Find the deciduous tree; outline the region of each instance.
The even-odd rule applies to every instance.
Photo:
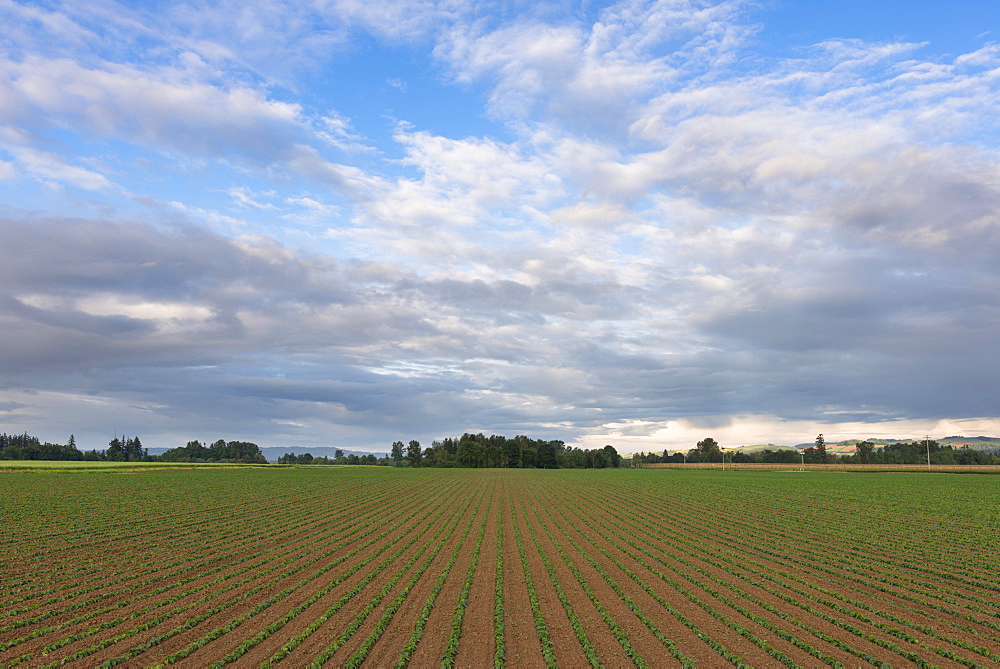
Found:
[[[714,438],[709,437],[698,442],[696,446],[696,461],[707,462],[712,462],[721,461],[721,450],[719,444]]]
[[[419,467],[421,463],[422,450],[419,442],[415,440],[411,440],[408,445],[407,452],[407,456],[411,467]]]
[[[857,450],[857,454],[862,463],[867,464],[870,462],[872,454],[874,450],[874,443],[870,441],[866,440],[858,443],[856,448]]]

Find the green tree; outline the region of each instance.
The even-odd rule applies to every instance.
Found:
[[[720,462],[722,457],[720,447],[718,443],[714,438],[709,437],[698,442],[693,453],[689,453],[693,456],[694,461],[699,462]]]
[[[404,458],[404,446],[403,442],[399,441],[394,441],[391,447],[391,456],[394,463],[401,463]]]
[[[477,440],[467,438],[468,435],[460,440],[457,451],[456,456],[459,466],[471,468],[476,467],[480,467],[485,453],[485,445]]]
[[[407,456],[411,467],[419,467],[421,463],[422,450],[419,442],[415,440],[411,440],[408,445],[407,452]]]
[[[506,461],[506,466],[510,468],[517,468],[521,466],[521,451],[522,453],[521,442],[527,438],[519,435],[512,439],[505,439],[502,446]]]
[[[565,450],[558,454],[560,462],[560,466],[566,468],[582,468],[586,467],[586,455],[584,451],[578,447],[574,447]]]
[[[585,451],[586,454],[587,468],[605,468],[609,466],[610,462],[610,455],[603,449],[590,449]]]
[[[829,457],[826,448],[823,434],[819,434],[816,439],[814,447],[819,457],[819,461],[824,464],[828,463]]]
[[[188,441],[183,449],[191,459],[207,459],[209,451],[205,446],[201,444],[200,440]]]
[[[120,439],[116,436],[109,444],[109,447],[106,452],[106,458],[110,461],[126,461],[126,454],[124,445]]]
[[[126,460],[132,462],[139,461],[145,458],[147,454],[146,450],[142,445],[138,437],[134,437],[124,441],[124,455]]]
[[[612,445],[606,445],[603,449],[607,455],[609,459],[609,466],[613,468],[618,468],[621,463],[621,457],[616,450]]]
[[[220,439],[209,446],[209,460],[218,461],[228,458],[227,445],[224,439]]]
[[[863,464],[867,464],[870,462],[874,449],[874,442],[867,440],[858,443],[856,447],[858,457]]]
[[[456,454],[458,446],[458,441],[448,438],[438,445],[434,447],[434,465],[440,467],[451,467],[458,466]]]
[[[557,467],[557,457],[556,450],[553,443],[545,441],[539,441],[537,446],[536,465],[539,468],[544,468],[553,469]]]
[[[253,442],[235,441],[229,441],[227,447],[229,454],[229,458],[242,462],[246,462],[265,463],[266,459],[261,452],[259,446]]]
[[[503,467],[506,465],[506,454],[501,444],[492,443],[487,446],[486,453],[486,467],[496,468]]]

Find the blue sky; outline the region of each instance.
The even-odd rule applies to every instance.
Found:
[[[116,433],[138,434],[148,446],[172,447],[191,439],[249,439],[263,446],[384,449],[395,439],[430,441],[468,431],[556,438],[587,448],[612,443],[622,452],[684,448],[709,435],[726,445],[890,436],[1000,434],[1000,410],[995,393],[1000,317],[1000,178],[997,129],[1000,53],[997,3],[630,0],[619,2],[311,2],[125,3],[0,1],[0,305],[0,430],[101,448]]]

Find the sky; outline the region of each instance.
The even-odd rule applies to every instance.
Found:
[[[468,431],[558,440],[589,449],[611,444],[620,452],[688,449],[709,435],[725,446],[879,437],[1000,435],[1000,153],[1000,6],[993,0],[815,0],[669,0],[482,2],[411,0],[270,0],[145,2],[0,0],[0,430],[98,449],[123,432],[156,449],[221,438],[303,450],[321,445],[384,452],[394,440],[429,442]]]

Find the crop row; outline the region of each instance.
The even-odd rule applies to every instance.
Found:
[[[327,529],[312,537],[313,541],[300,542],[293,548],[270,554],[264,560],[238,561],[236,569],[220,567],[171,583],[169,587],[176,587],[223,569],[229,569],[225,575],[177,595],[171,596],[128,616],[91,628],[87,632],[46,645],[47,654],[66,644],[97,634],[102,638],[100,643],[70,655],[67,659],[81,659],[116,642],[150,629],[170,618],[182,617],[184,611],[202,608],[213,599],[259,580],[261,575],[272,574],[282,566],[295,565],[293,569],[256,586],[247,597],[273,586],[281,578],[285,578],[309,565],[328,558],[333,554],[344,549],[343,538]],[[395,526],[384,522],[364,523],[361,517],[355,516],[343,522],[347,535],[354,534],[353,542],[380,529],[384,530],[340,560],[327,564],[324,571],[335,569],[346,558],[368,549],[373,544],[395,530]],[[144,622],[123,633],[113,634],[111,627],[170,604],[182,597],[189,597],[188,603]],[[175,629],[174,633],[195,625],[208,618],[203,613],[188,619]],[[214,614],[247,598],[239,595],[220,606],[208,610]],[[208,591],[202,598],[192,601],[189,596],[195,593]],[[448,496],[444,489],[437,493],[440,505]],[[172,635],[167,633],[155,637],[157,645]],[[54,630],[36,628],[32,632],[32,636]],[[240,574],[250,574],[246,579],[237,579]],[[85,617],[90,617],[97,612],[91,609]],[[418,501],[427,502],[426,497],[417,496]],[[385,507],[383,503],[379,508],[384,511]],[[154,596],[162,591],[154,591]],[[134,600],[125,603],[135,604]]]
[[[810,574],[823,573],[823,585],[808,583],[801,576],[787,575],[801,584],[810,585],[823,594],[864,608],[868,606],[855,601],[842,593],[851,591],[888,603],[902,612],[910,612],[926,616],[930,613],[908,606],[908,602],[927,604],[936,612],[930,616],[937,620],[939,613],[946,613],[949,624],[960,629],[968,626],[953,617],[958,617],[997,630],[995,624],[981,617],[952,610],[945,606],[925,602],[911,593],[918,592],[934,597],[949,591],[944,584],[930,582],[939,580],[936,574],[916,574],[922,578],[904,576],[901,581],[897,571],[877,568],[881,560],[880,551],[874,547],[869,551],[871,556],[868,562],[858,557],[844,558],[844,553],[850,552],[844,541],[826,546],[792,531],[781,530],[780,542],[797,547],[794,553],[771,547],[775,542],[764,541],[748,542],[744,535],[732,529],[734,522],[728,519],[725,528],[715,528],[714,532],[697,518],[688,515],[686,521],[691,531],[714,536],[720,543],[730,546],[740,546],[766,559],[780,560],[784,564]],[[989,604],[990,600],[954,589],[946,598],[951,605],[962,604],[959,598]],[[969,582],[960,573],[952,579],[951,584]],[[971,610],[984,611],[981,607],[966,601],[965,606]],[[844,587],[836,592],[824,586],[831,584]],[[763,533],[759,527],[754,532],[759,538]],[[923,545],[920,552],[927,554],[927,545]],[[883,584],[897,585],[895,590]],[[910,622],[894,620],[908,626]],[[921,584],[928,588],[921,591]],[[883,593],[893,596],[884,598]],[[987,617],[993,613],[986,610]]]
[[[347,554],[323,566],[297,583],[280,591],[246,613],[209,632],[175,652],[166,655],[165,662],[170,663],[187,657],[210,642],[228,633],[275,604],[284,600],[292,593],[304,590],[322,577],[335,573],[339,574],[332,581],[312,593],[308,601],[310,605],[329,593],[355,573],[360,571],[389,549],[397,548],[392,554],[365,576],[363,580],[339,600],[337,604],[327,610],[326,616],[331,615],[345,605],[366,585],[372,581],[391,563],[420,542],[421,536],[419,532],[409,532],[409,538],[404,542],[405,533],[392,542],[382,541],[397,529],[383,524],[358,525],[366,529],[361,533],[363,537],[381,530],[377,535],[363,544],[354,548]],[[443,494],[433,499],[421,501],[421,510],[426,509],[421,517],[415,518],[417,527],[436,525],[446,506]],[[300,572],[302,565],[256,588],[256,592],[262,592],[274,587],[284,578]],[[356,556],[363,558],[359,563],[343,571],[337,569],[349,559]],[[241,600],[230,600],[224,608],[234,605]],[[311,565],[318,560],[312,557],[305,565]],[[183,626],[175,631],[181,632],[188,628]],[[283,650],[287,653],[290,649],[287,643]],[[135,656],[130,652],[123,660]],[[212,616],[219,611],[211,611]]]
[[[143,519],[128,518],[88,530],[85,540],[69,541],[64,538],[60,542],[62,553],[71,552],[77,554],[66,557],[47,544],[31,553],[32,541],[25,537],[18,549],[18,562],[25,565],[45,565],[31,570],[30,576],[17,582],[17,590],[11,580],[7,585],[8,592],[17,592],[20,597],[0,602],[0,608],[58,592],[60,601],[68,599],[88,585],[98,583],[92,590],[123,580],[134,580],[141,573],[156,571],[155,558],[188,554],[204,555],[207,549],[218,546],[232,547],[232,542],[241,536],[246,537],[243,543],[275,541],[282,530],[299,531],[311,524],[328,522],[330,511],[320,517],[270,518],[242,513],[227,513],[211,520],[212,535],[201,531],[208,524],[205,515],[190,519],[190,512],[181,512],[170,524],[164,523],[159,516]],[[154,565],[137,572],[134,564],[116,559],[126,551],[142,553],[144,565]],[[111,537],[106,541],[115,548],[109,552],[105,543],[94,543],[93,537],[98,534]],[[143,543],[129,543],[137,536],[146,537]],[[142,524],[146,530],[137,533],[133,528],[137,524]],[[20,610],[7,610],[0,617],[22,612]],[[171,527],[171,535],[164,537],[163,527]],[[110,570],[102,556],[112,557]],[[280,540],[287,541],[293,538],[287,534]],[[92,578],[85,578],[83,574],[92,574]],[[89,558],[81,563],[80,556]],[[49,584],[50,590],[40,589]],[[269,532],[261,532],[266,526]]]
[[[753,584],[775,595],[782,600],[840,628],[837,635],[818,633],[841,650],[848,650],[843,632],[860,637],[880,647],[919,663],[928,652],[965,664],[977,661],[940,645],[941,640],[994,661],[988,645],[965,642],[934,631],[929,626],[910,623],[899,612],[906,613],[905,607],[878,609],[856,599],[846,598],[823,587],[828,575],[813,579],[791,576],[783,567],[796,559],[796,546],[787,534],[779,541],[749,527],[743,536],[725,530],[726,518],[715,524],[718,514],[696,514],[696,520],[678,512],[685,504],[660,503],[645,508],[641,493],[633,488],[626,504],[622,503],[618,489],[596,500],[595,489],[590,489],[587,501],[593,503],[577,520],[577,525],[587,525],[594,530],[593,520],[609,514],[611,518],[602,526],[616,532],[618,540],[633,554],[646,554],[676,572],[686,559],[688,567],[696,570],[699,564],[720,568],[729,575],[721,580],[730,585],[734,579],[752,579]],[[712,570],[703,568],[691,580],[691,584],[711,594],[704,586],[712,578]],[[743,616],[753,621],[755,607],[764,608],[758,599],[743,607]],[[917,646],[916,651],[903,650],[895,642],[897,638]],[[917,632],[931,637],[937,643],[926,643],[918,638]],[[956,623],[948,614],[937,620],[946,624]],[[565,495],[552,495],[548,503],[555,504]],[[856,656],[870,659],[864,651],[857,651]]]
[[[295,546],[282,550],[266,559],[247,562],[236,559],[250,549],[222,553],[226,560],[211,550],[205,558],[152,579],[141,580],[124,578],[125,586],[122,590],[104,594],[97,598],[74,603],[17,623],[17,627],[40,621],[53,615],[83,608],[87,613],[48,629],[35,627],[30,638],[52,631],[62,630],[88,621],[100,614],[134,605],[146,599],[154,598],[191,583],[203,581],[189,589],[160,600],[138,612],[134,611],[128,616],[105,623],[82,634],[78,634],[46,647],[45,651],[49,652],[68,643],[111,628],[119,623],[172,603],[184,597],[208,589],[210,598],[241,585],[242,581],[226,586],[225,582],[247,573],[255,575],[265,570],[272,571],[275,559],[284,558],[279,567],[301,559],[301,553],[306,549],[318,559],[336,551],[340,546],[339,541],[363,528],[355,518],[341,523],[346,526],[346,535],[331,535],[329,530],[312,532]],[[166,584],[142,595],[128,597],[132,590],[152,583]],[[96,606],[116,595],[124,596],[105,609]],[[2,648],[10,647],[27,639],[23,638],[6,644]],[[207,582],[203,580],[221,572],[226,572]],[[191,571],[207,567],[205,571]],[[197,554],[204,557],[204,551]],[[360,532],[363,537],[368,532]]]

